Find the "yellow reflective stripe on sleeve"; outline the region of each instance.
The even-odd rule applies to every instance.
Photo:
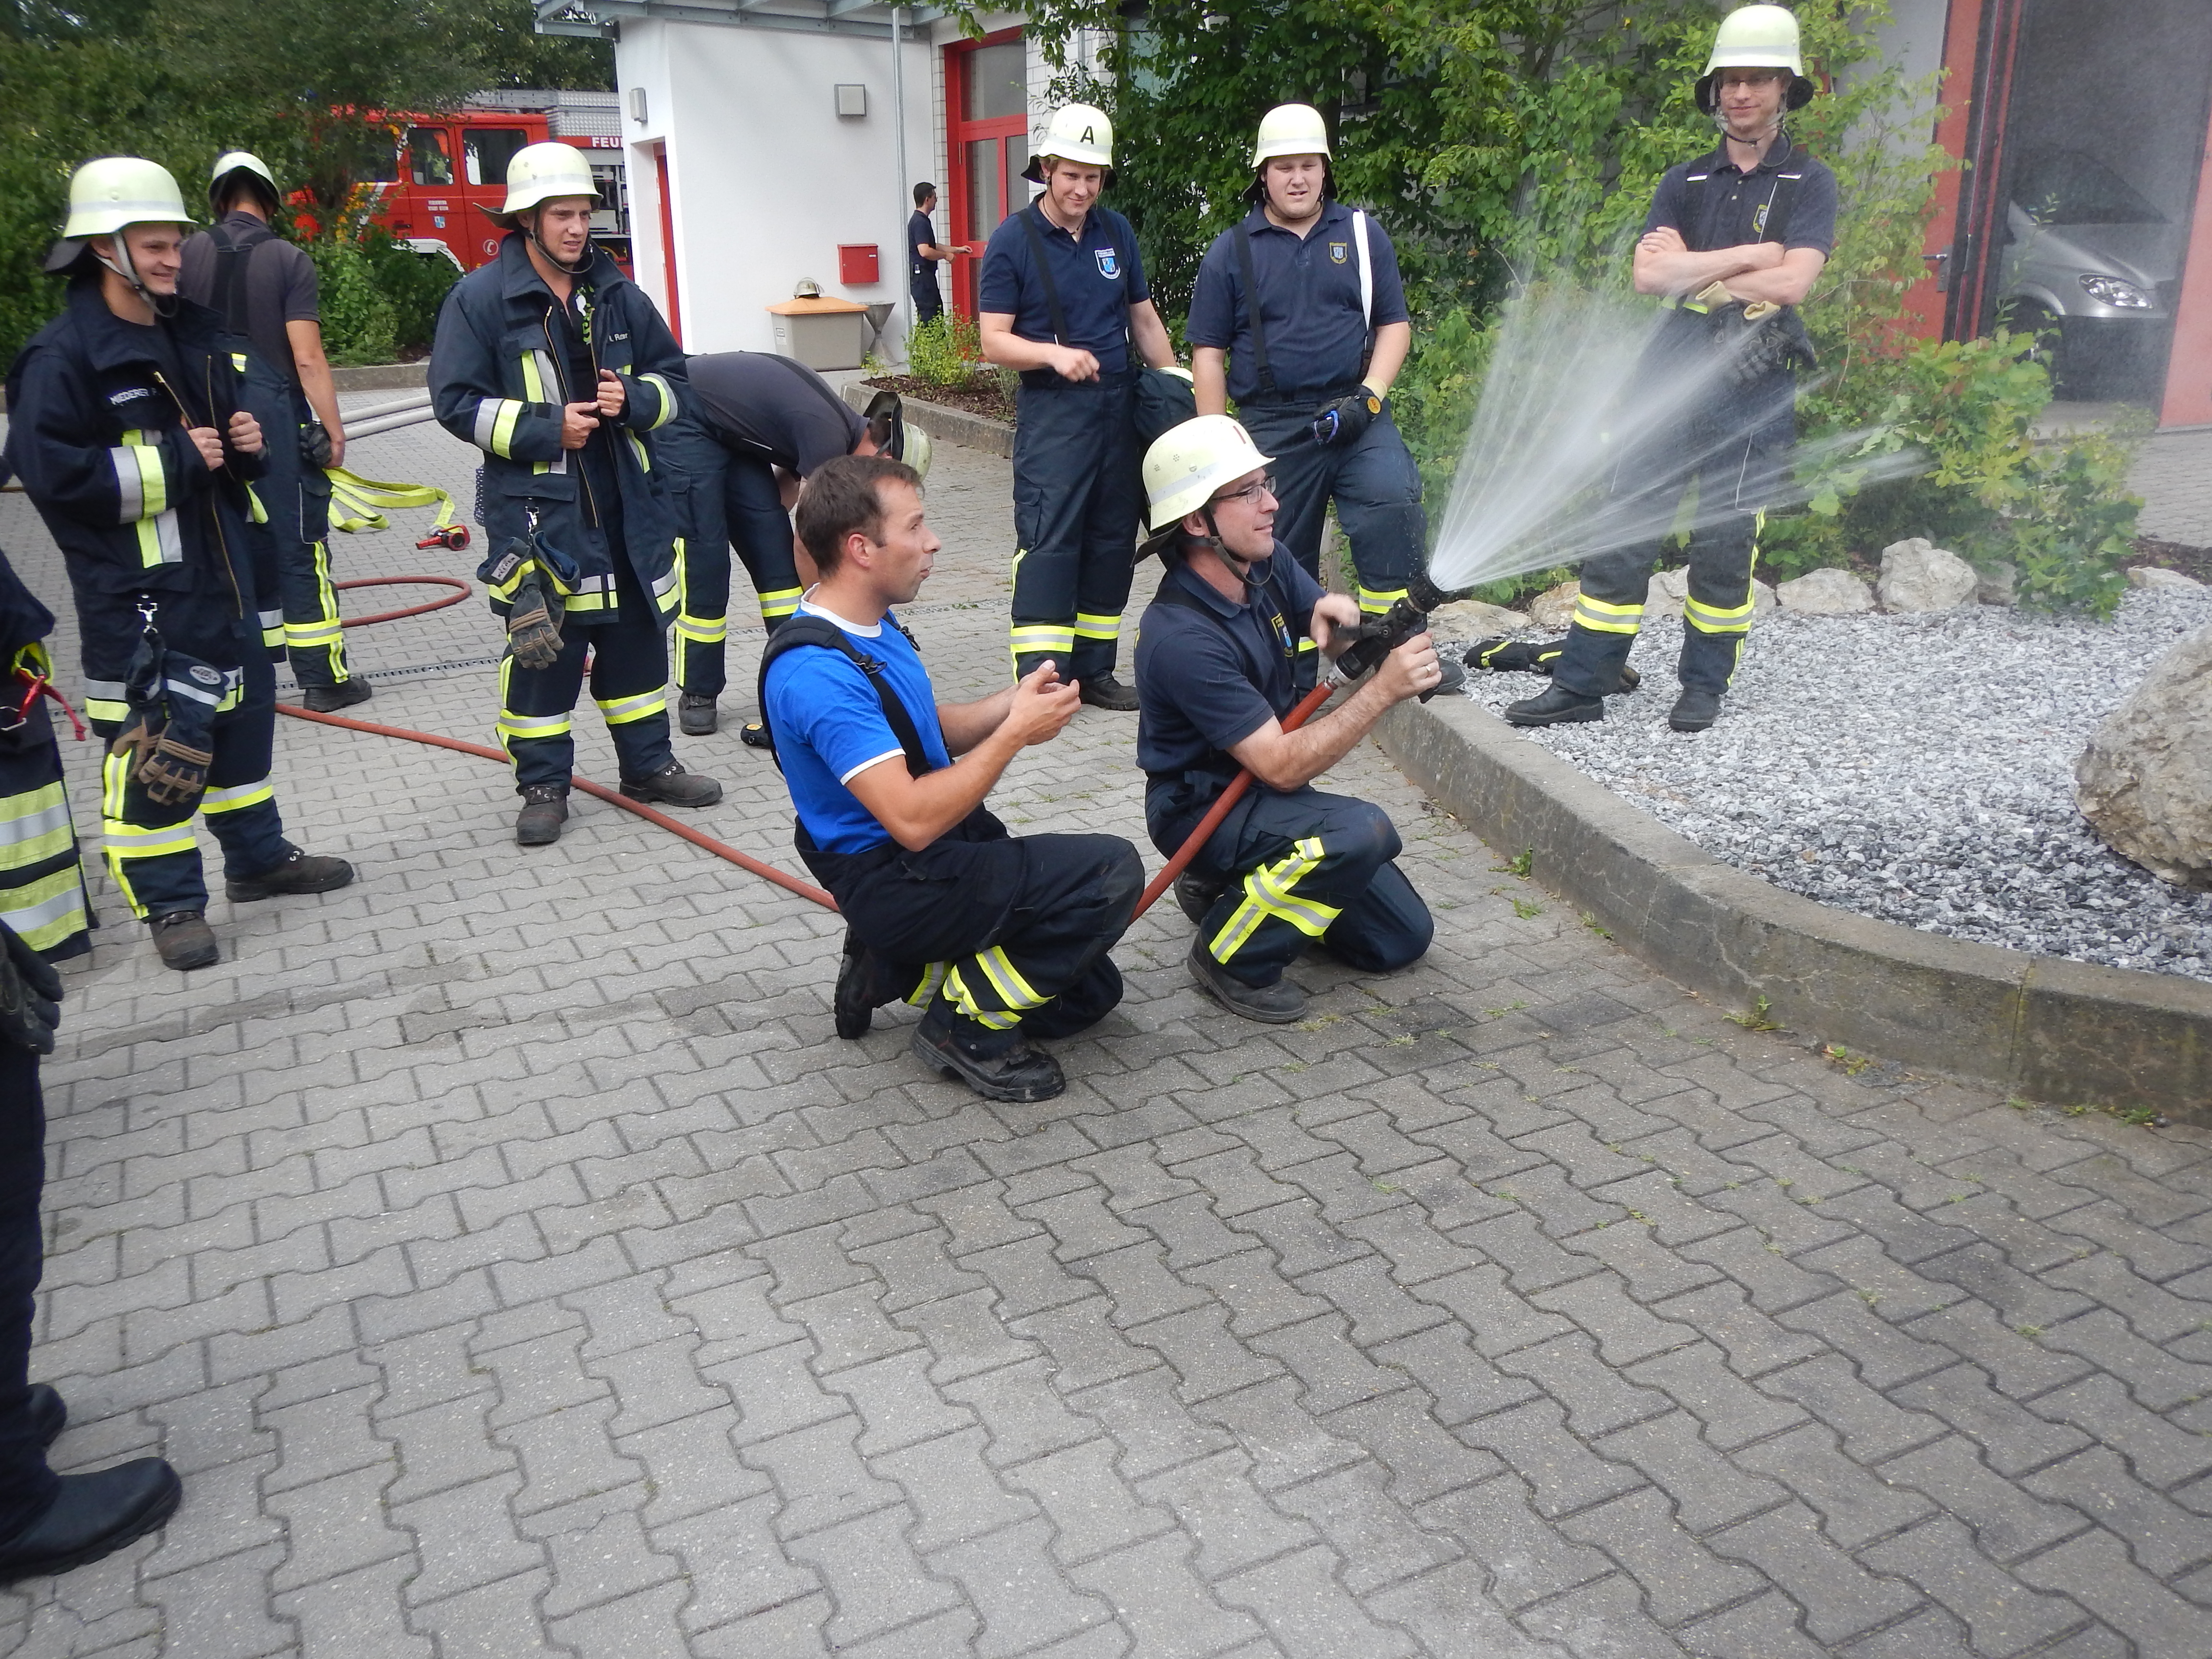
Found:
[[[129,706],[126,701],[88,696],[83,702],[82,711],[88,720],[99,723],[120,725],[128,719]]]
[[[649,451],[637,434],[627,432],[625,434],[641,471],[649,473],[652,470],[652,462]]]
[[[74,840],[64,785],[58,781],[0,800],[0,872],[25,867],[66,852]]]
[[[1357,603],[1364,613],[1378,614],[1388,611],[1396,601],[1407,596],[1408,589],[1402,587],[1394,590],[1371,590],[1363,585],[1358,588]]]
[[[1618,605],[1595,599],[1587,595],[1578,595],[1573,619],[1575,624],[1595,631],[1632,635],[1639,632],[1644,607],[1642,602]]]
[[[131,451],[138,477],[139,512],[125,514],[121,521],[155,517],[168,508],[167,481],[157,440],[148,430],[137,429],[124,433],[124,445]]]
[[[665,714],[666,707],[665,685],[650,691],[614,699],[594,699],[608,726],[620,725]]]
[[[1112,641],[1118,639],[1122,620],[1121,615],[1096,615],[1078,612],[1073,631],[1075,638]]]
[[[653,386],[659,393],[659,410],[647,429],[654,430],[672,419],[678,411],[678,401],[670,383],[659,374],[649,373],[637,377],[641,382]]]
[[[547,394],[547,387],[552,381],[552,368],[550,356],[543,351],[532,350],[522,354],[520,363],[526,392],[530,402],[543,403],[550,401]]]
[[[0,921],[34,951],[49,951],[91,925],[84,901],[82,877],[79,867],[73,863],[17,889],[0,890]]]
[[[201,811],[208,815],[238,811],[273,799],[273,783],[268,777],[244,784],[207,788],[199,804]]]
[[[148,568],[182,562],[181,540],[174,510],[167,510],[154,517],[139,520],[135,527],[143,567]]]
[[[765,591],[757,595],[760,613],[764,621],[776,620],[794,614],[803,594],[803,589],[794,587],[787,589]]]
[[[526,405],[519,400],[494,398],[479,398],[471,434],[476,446],[503,459],[510,459],[513,432]]]
[[[727,624],[726,617],[710,618],[696,617],[686,615],[678,617],[675,630],[678,639],[689,643],[708,645],[722,643],[726,640]]]

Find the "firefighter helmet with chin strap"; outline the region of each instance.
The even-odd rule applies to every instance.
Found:
[[[1708,116],[1717,115],[1717,80],[1721,70],[1731,68],[1761,68],[1784,70],[1790,77],[1784,104],[1789,111],[1803,107],[1815,94],[1815,84],[1804,75],[1799,27],[1794,14],[1782,5],[1759,3],[1742,6],[1721,21],[1705,70],[1694,87],[1698,108]]]
[[[1105,169],[1110,178],[1113,163],[1113,129],[1110,118],[1101,109],[1085,104],[1069,104],[1054,112],[1048,123],[1045,136],[1022,175],[1030,182],[1046,182],[1046,164],[1055,160],[1081,166],[1095,166]]]
[[[1227,415],[1200,415],[1170,429],[1149,446],[1141,467],[1152,533],[1139,556],[1157,552],[1165,557],[1185,517],[1193,513],[1206,514],[1211,529],[1210,501],[1222,487],[1269,464],[1242,423]]]
[[[597,202],[601,195],[583,153],[565,143],[550,141],[528,145],[514,153],[507,167],[507,197],[500,210],[483,210],[494,222],[511,229],[522,229],[548,263],[570,275],[579,275],[589,268],[595,253],[588,237],[580,259],[573,264],[560,259],[544,242],[534,222],[526,227],[520,215],[551,201],[578,198]]]
[[[161,312],[165,301],[173,306],[173,295],[154,295],[145,288],[131,263],[128,246],[120,234],[131,225],[172,223],[182,228],[194,224],[173,175],[159,164],[140,157],[114,156],[88,161],[78,168],[70,181],[69,214],[62,235],[50,252],[44,268],[54,273],[71,269],[84,255],[93,237],[111,237],[114,257],[92,253],[100,264],[124,278],[137,294]]]
[[[1310,105],[1294,103],[1275,106],[1260,122],[1251,165],[1256,176],[1243,193],[1243,199],[1257,205],[1266,194],[1266,170],[1269,161],[1285,156],[1318,155],[1323,161],[1323,198],[1334,198],[1333,152],[1325,116]]]

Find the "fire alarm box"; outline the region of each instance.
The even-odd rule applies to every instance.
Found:
[[[878,246],[871,245],[838,245],[839,282],[847,286],[872,284],[880,281]]]

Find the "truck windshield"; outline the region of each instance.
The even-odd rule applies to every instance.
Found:
[[[464,139],[467,182],[471,185],[498,185],[506,182],[507,165],[514,155],[528,143],[527,131],[520,128],[489,127],[466,129]]]
[[[2076,149],[2027,151],[2017,163],[2011,198],[2039,225],[2056,226],[2103,224],[2153,224],[2166,222],[2163,216],[2108,167]]]

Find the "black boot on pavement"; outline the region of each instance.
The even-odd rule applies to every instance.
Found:
[[[180,971],[188,971],[213,964],[219,959],[219,949],[214,935],[205,922],[201,908],[173,911],[148,920],[158,954],[165,964]]]
[[[1599,720],[1605,717],[1602,699],[1583,697],[1554,684],[1535,696],[1507,705],[1504,718],[1511,724],[1531,726]]]
[[[556,783],[530,786],[522,792],[524,805],[515,823],[515,841],[520,846],[546,846],[557,841],[568,815],[567,805],[568,789]]]
[[[1033,1047],[1017,1033],[1012,1044],[990,1054],[979,1054],[957,1033],[950,1006],[940,997],[932,1006],[911,1040],[911,1052],[934,1070],[957,1077],[986,1098],[1012,1102],[1036,1102],[1056,1097],[1065,1091],[1065,1079],[1057,1061],[1048,1054]]]
[[[832,1003],[836,1033],[840,1038],[854,1041],[870,1030],[873,1009],[898,999],[912,988],[911,981],[902,986],[892,966],[862,942],[848,928]]]
[[[1690,733],[1705,731],[1716,723],[1720,707],[1720,694],[1705,690],[1684,688],[1670,711],[1668,722],[1672,729],[1679,732]]]
[[[716,699],[710,696],[684,692],[679,695],[678,710],[679,729],[683,734],[693,736],[713,734],[718,728],[719,713]]]
[[[286,860],[272,869],[251,878],[230,878],[226,883],[226,894],[233,902],[252,902],[276,896],[319,893],[340,889],[354,881],[356,871],[348,861],[333,856],[308,854],[295,847],[289,848]]]
[[[179,1507],[183,1486],[174,1470],[165,1461],[148,1456],[87,1474],[64,1475],[54,1503],[37,1520],[0,1545],[0,1584],[56,1575],[101,1559],[161,1526]]]
[[[1307,1000],[1303,991],[1285,976],[1267,986],[1254,986],[1237,978],[1214,960],[1202,939],[1194,939],[1187,963],[1194,981],[1230,1012],[1249,1019],[1268,1024],[1293,1024],[1306,1015]]]
[[[26,1389],[24,1409],[39,1436],[40,1446],[50,1447],[65,1429],[68,1417],[66,1403],[58,1391],[48,1383],[32,1383]]]
[[[368,701],[373,695],[373,687],[363,678],[349,678],[333,685],[307,687],[303,691],[302,702],[308,710],[318,713],[331,713]]]
[[[1178,905],[1194,924],[1202,924],[1208,912],[1226,887],[1223,881],[1198,874],[1187,869],[1176,878],[1172,888]]]
[[[1115,712],[1133,712],[1140,706],[1135,689],[1120,681],[1110,671],[1082,681],[1079,695],[1082,703]]]
[[[660,770],[643,779],[623,779],[618,786],[621,794],[635,800],[695,808],[708,806],[720,801],[723,787],[715,780],[688,772],[680,762],[672,760]]]

